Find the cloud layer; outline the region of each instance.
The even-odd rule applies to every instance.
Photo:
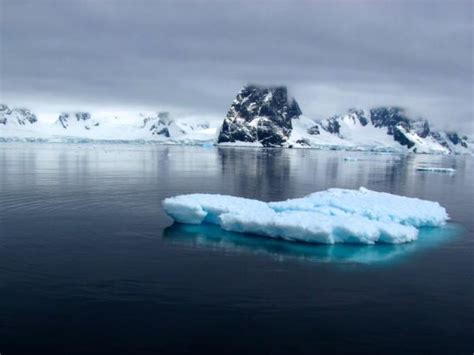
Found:
[[[237,91],[246,83],[285,84],[289,86],[306,115],[313,118],[322,118],[351,107],[367,107],[390,104],[405,106],[416,114],[424,115],[442,128],[461,129],[473,133],[473,32],[472,1],[464,1],[269,1],[233,0],[229,1],[69,0],[2,0],[0,4],[1,56],[1,100],[14,104],[41,108],[62,107],[103,107],[157,109],[166,108],[186,113],[224,116]]]

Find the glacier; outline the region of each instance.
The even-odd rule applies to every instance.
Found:
[[[342,243],[372,244],[379,243],[397,244],[411,242],[417,239],[421,227],[441,227],[449,218],[446,209],[435,202],[369,190],[362,187],[358,190],[340,189],[331,189],[314,193],[302,198],[292,199],[286,201],[266,203],[262,201],[238,197],[215,194],[188,194],[168,198],[163,201],[164,210],[174,221],[187,224],[198,224],[205,223],[216,224],[226,231],[250,234],[272,238],[311,243],[329,244]]]

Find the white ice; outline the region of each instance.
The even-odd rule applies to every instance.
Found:
[[[443,225],[449,217],[445,209],[436,202],[372,191],[360,187],[360,190],[332,189],[314,193],[302,198],[278,202],[265,203],[261,201],[230,196],[206,194],[198,194],[182,195],[165,199],[162,203],[167,214],[177,222],[190,224],[213,223],[228,231],[253,234],[268,237],[288,240],[330,244],[339,243],[360,243],[364,244],[385,243],[402,243],[416,241],[419,227],[435,227]]]

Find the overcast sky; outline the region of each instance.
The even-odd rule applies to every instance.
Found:
[[[299,103],[305,115],[312,118],[323,118],[351,107],[372,107],[378,105],[401,105],[416,114],[423,115],[442,127],[474,131],[473,82],[473,2],[469,0],[315,1],[265,1],[237,0],[233,1],[71,0],[0,0],[1,60],[1,83],[0,100],[8,104],[26,106],[39,110],[82,109],[152,110],[169,109],[182,113],[223,117],[239,89],[246,83],[277,84],[287,85]]]

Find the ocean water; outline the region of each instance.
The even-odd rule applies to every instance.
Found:
[[[109,353],[152,354],[214,353],[227,354],[321,354],[332,353],[397,354],[471,354],[474,350],[474,161],[472,157],[416,156],[288,149],[270,150],[119,144],[36,144],[0,143],[0,354],[105,354]],[[423,229],[419,241],[398,246],[310,245],[271,240],[225,232],[214,226],[173,225],[162,209],[161,202],[165,197],[192,192],[220,193],[272,201],[298,197],[330,187],[355,188],[361,187],[438,201],[449,211],[452,221],[443,229]],[[455,168],[455,174],[417,171],[419,165]]]

